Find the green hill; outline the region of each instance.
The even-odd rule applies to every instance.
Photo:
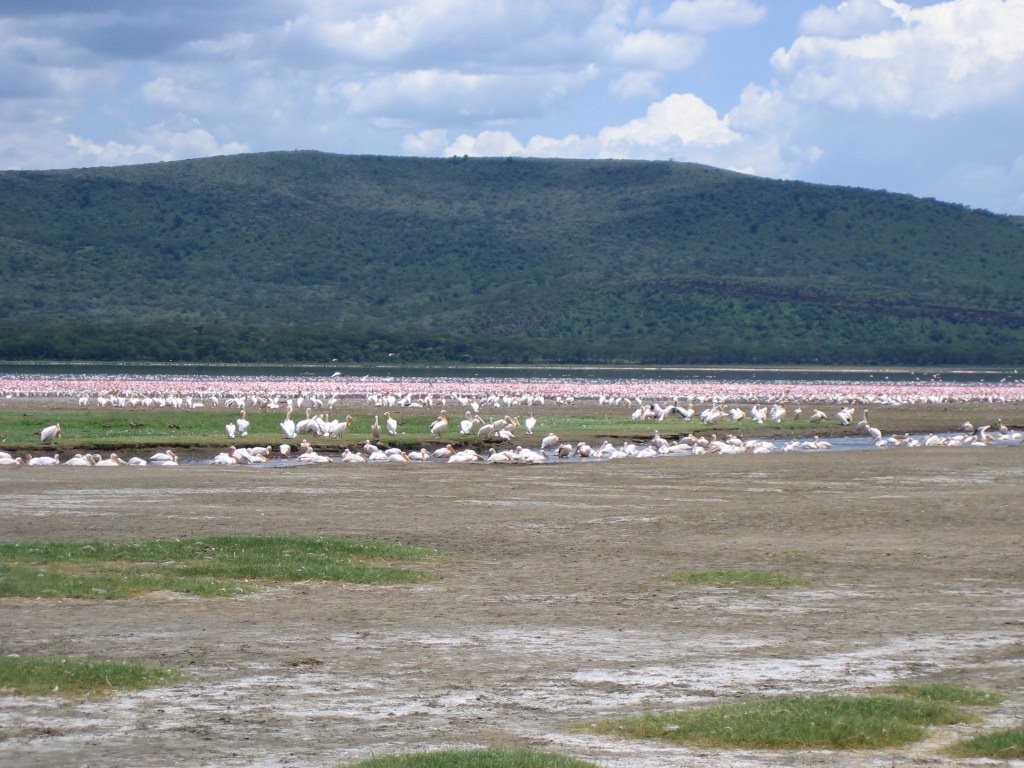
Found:
[[[0,173],[0,358],[248,361],[401,359],[409,361],[725,363],[1020,363],[1024,355],[1024,226],[1011,217],[885,192],[764,179],[691,164],[666,162],[360,157],[290,151],[112,168]]]

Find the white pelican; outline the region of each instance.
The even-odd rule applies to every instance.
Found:
[[[71,458],[64,462],[64,466],[92,466],[96,463],[91,454],[76,454]]]
[[[51,443],[61,435],[61,425],[58,423],[48,426],[42,429],[40,433],[41,442],[45,444],[47,443]]]
[[[333,420],[327,424],[327,435],[333,437],[341,437],[347,429],[351,427],[353,420],[352,416],[348,415],[343,421]]]
[[[239,417],[236,421],[237,430],[239,436],[247,436],[250,427],[250,423],[246,417],[246,411],[242,408]]]
[[[461,463],[478,462],[483,460],[483,458],[473,450],[467,448],[451,455],[447,459],[448,463]]]
[[[385,424],[387,431],[389,435],[396,435],[398,430],[398,425],[397,420],[392,417],[389,412],[384,412],[385,420]]]
[[[236,450],[235,446],[230,446],[226,452],[222,452],[216,455],[210,462],[214,464],[225,465],[234,465],[239,463],[236,457]]]
[[[52,456],[48,456],[30,457],[27,463],[31,466],[54,466],[60,464],[59,454],[56,453]]]
[[[379,422],[379,417],[375,413],[373,423],[371,426],[371,432],[373,439],[379,441],[381,436],[382,430],[381,426]]]
[[[112,452],[107,459],[103,459],[95,463],[95,466],[122,466],[128,464],[124,460],[117,456],[117,454]]]
[[[439,417],[431,424],[429,429],[431,434],[436,437],[446,430],[448,427],[448,418],[445,410],[441,410]]]
[[[165,452],[158,452],[149,457],[149,463],[156,465],[178,465],[178,458],[174,452],[169,450]]]
[[[529,416],[525,419],[524,424],[526,430],[528,435],[532,435],[535,427],[537,423],[537,420],[531,411]]]
[[[541,449],[543,450],[552,449],[556,447],[560,441],[557,435],[550,433],[541,440]]]
[[[297,435],[296,425],[291,416],[293,409],[290,405],[287,409],[285,419],[279,424],[284,434],[287,439],[294,439]]]
[[[438,459],[445,459],[449,458],[455,454],[454,447],[450,444],[446,444],[444,447],[436,449],[432,453],[433,458]]]

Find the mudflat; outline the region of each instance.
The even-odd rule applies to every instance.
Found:
[[[1017,726],[1024,720],[1024,447],[988,447],[665,458],[535,466],[340,465],[276,468],[194,466],[131,469],[20,468],[0,471],[0,541],[131,539],[255,533],[371,538],[435,548],[444,555],[421,565],[440,579],[416,586],[281,585],[241,598],[203,599],[162,592],[131,600],[0,600],[1,652],[103,658],[170,665],[192,673],[188,683],[94,700],[0,696],[0,750],[3,766],[336,766],[374,755],[456,746],[515,745],[559,752],[616,768],[667,766],[822,766],[963,765],[939,752],[943,743],[990,728]],[[934,730],[929,740],[901,749],[844,753],[717,750],[598,737],[574,729],[596,718],[786,693],[860,693],[892,682],[955,683],[1003,693],[1007,702],[983,713],[983,721]],[[662,578],[668,571],[719,568],[766,570],[806,576],[810,587],[780,588],[683,587]]]

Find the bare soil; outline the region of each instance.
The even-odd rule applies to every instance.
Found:
[[[334,766],[381,754],[456,746],[515,745],[569,754],[611,768],[670,766],[815,766],[974,765],[941,755],[941,746],[963,735],[1024,722],[1024,447],[688,457],[545,466],[334,465],[288,468],[212,467],[122,469],[24,468],[0,471],[0,537],[3,541],[117,539],[261,533],[373,538],[437,548],[446,554],[423,566],[441,578],[419,586],[283,585],[244,598],[200,599],[162,592],[133,600],[0,600],[0,652],[145,661],[187,669],[193,677],[186,684],[92,700],[0,696],[0,762],[7,768],[66,766]],[[928,741],[901,749],[845,753],[718,750],[596,737],[573,729],[596,718],[784,693],[861,692],[893,682],[951,682],[1004,693],[1007,703],[982,712],[983,721],[936,730]],[[707,568],[763,569],[808,576],[813,586],[790,589],[681,587],[660,577],[671,570]]]

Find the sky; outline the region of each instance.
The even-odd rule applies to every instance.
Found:
[[[102,0],[0,0],[0,169],[45,169],[134,164],[273,150],[313,149],[340,154],[514,156],[692,161],[760,176],[909,193],[1001,213],[1024,214],[1024,0],[850,0],[823,3],[786,0]]]

